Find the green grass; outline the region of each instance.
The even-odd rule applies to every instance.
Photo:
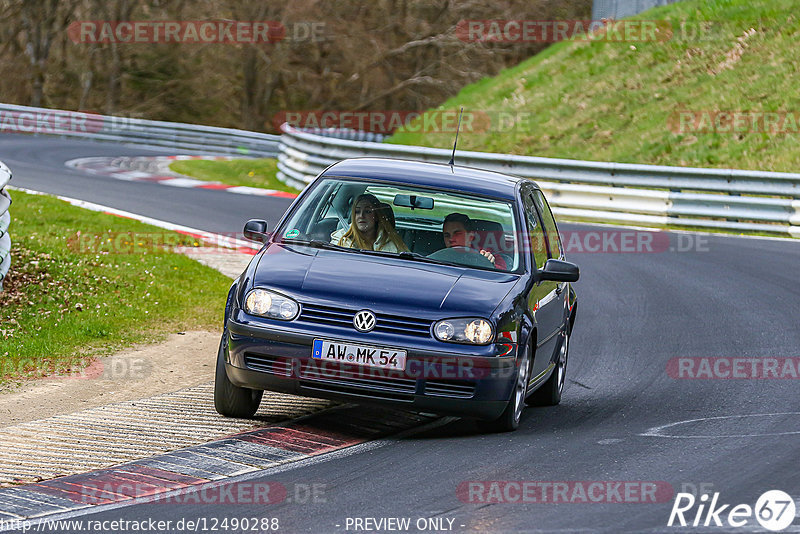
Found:
[[[800,60],[797,51],[800,29],[796,2],[789,0],[687,0],[640,14],[637,19],[670,21],[676,29],[681,22],[693,26],[702,21],[713,21],[709,29],[701,30],[702,40],[675,38],[661,42],[562,42],[491,79],[485,79],[466,87],[438,109],[455,109],[463,105],[466,111],[513,112],[521,120],[511,129],[472,133],[465,130],[459,139],[459,149],[588,160],[797,172],[800,167],[800,152],[796,148],[800,133],[718,133],[676,132],[674,126],[678,111],[779,111],[800,112]],[[452,146],[452,133],[397,132],[389,142],[447,148]]]
[[[191,238],[131,220],[77,208],[52,197],[15,192],[10,231],[12,238],[12,265],[0,297],[0,385],[21,378],[60,374],[82,367],[95,357],[135,343],[160,341],[169,333],[193,329],[219,330],[230,280],[218,272],[187,257],[151,243],[194,244]]]
[[[277,160],[272,158],[259,159],[209,160],[185,160],[173,162],[170,166],[170,170],[202,180],[216,181],[230,185],[257,187],[295,193],[300,192],[277,179]]]

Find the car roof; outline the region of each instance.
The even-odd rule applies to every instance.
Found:
[[[427,186],[512,200],[516,199],[515,190],[518,183],[529,180],[521,177],[490,171],[456,165],[452,167],[444,164],[385,158],[354,158],[341,161],[330,167],[323,173],[322,177],[347,177],[379,180],[396,184]]]

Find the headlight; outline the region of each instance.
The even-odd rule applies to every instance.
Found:
[[[299,304],[293,300],[274,292],[262,289],[254,289],[249,293],[245,299],[244,309],[248,314],[255,315],[282,320],[292,320],[298,315],[300,308]]]
[[[480,345],[486,344],[493,339],[493,329],[491,323],[483,319],[477,318],[462,318],[458,319],[448,319],[439,321],[435,324],[433,329],[435,337],[441,341],[461,343],[479,344]]]

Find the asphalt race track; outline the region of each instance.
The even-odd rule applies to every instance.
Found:
[[[701,487],[708,494],[719,492],[719,503],[754,505],[761,494],[776,488],[800,499],[800,399],[796,374],[782,372],[782,377],[720,379],[725,368],[718,366],[713,378],[677,379],[678,358],[724,358],[727,366],[735,358],[796,358],[780,362],[780,367],[800,361],[800,242],[691,234],[670,234],[670,247],[652,253],[573,253],[568,258],[581,266],[578,318],[571,342],[566,391],[560,407],[525,409],[520,429],[513,434],[481,435],[471,421],[455,420],[375,447],[261,473],[247,482],[276,481],[289,488],[288,499],[274,505],[153,503],[85,512],[75,518],[99,520],[132,519],[206,519],[278,517],[281,532],[361,532],[353,518],[411,518],[410,532],[415,532],[417,518],[444,518],[442,526],[422,531],[485,532],[690,532],[764,531],[751,517],[748,527],[667,527],[676,493]],[[0,159],[12,169],[14,186],[78,198],[175,223],[216,232],[240,232],[246,218],[261,217],[274,224],[290,201],[122,181],[83,174],[63,166],[64,161],[77,157],[160,154],[124,146],[48,138],[0,135]],[[517,488],[501,481],[566,482],[571,497],[554,502],[495,502],[520,499],[517,490],[491,494],[489,481],[500,481],[502,488]],[[572,490],[602,481],[604,488],[623,482],[655,482],[670,491],[651,502],[637,502],[637,496],[604,491],[599,502],[584,502]],[[325,493],[316,499],[299,498],[290,490],[298,484],[320,484]],[[561,231],[623,232],[620,228],[562,225]],[[696,506],[686,513],[687,521],[694,521]],[[798,518],[787,532],[800,532]]]
[[[14,174],[11,185],[88,201],[171,222],[177,222],[190,227],[213,232],[241,232],[244,222],[240,213],[257,214],[251,216],[269,219],[274,223],[288,205],[287,199],[255,197],[212,191],[168,187],[146,182],[129,182],[81,173],[64,165],[65,161],[78,157],[133,155],[173,155],[174,151],[145,150],[116,144],[3,134],[0,138],[0,160],[7,164]]]

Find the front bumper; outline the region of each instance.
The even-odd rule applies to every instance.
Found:
[[[433,340],[375,339],[353,336],[343,332],[311,331],[295,328],[289,323],[278,325],[244,324],[228,319],[225,343],[226,370],[229,378],[236,386],[349,402],[362,402],[386,404],[407,409],[493,420],[503,412],[511,395],[516,375],[516,346],[473,346],[446,344],[447,351],[434,346],[443,344]],[[399,348],[407,352],[406,369],[402,372],[319,360],[311,357],[313,341],[318,338],[350,343]],[[509,354],[497,357],[498,350]]]

